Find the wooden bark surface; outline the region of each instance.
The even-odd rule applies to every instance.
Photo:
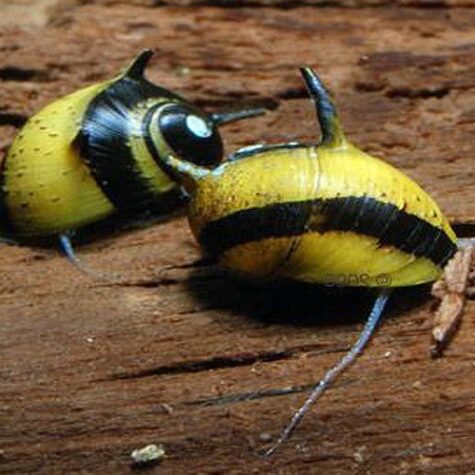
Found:
[[[80,255],[95,267],[122,272],[122,283],[99,283],[80,274],[55,250],[0,246],[0,473],[130,473],[129,452],[150,443],[163,443],[169,456],[146,473],[475,473],[475,344],[474,301],[469,301],[461,329],[441,360],[429,359],[431,317],[435,303],[426,288],[396,292],[384,324],[365,353],[306,418],[289,443],[270,460],[254,454],[271,437],[275,437],[306,395],[302,393],[235,403],[225,398],[220,404],[195,404],[201,400],[287,386],[303,386],[317,381],[356,339],[372,297],[364,292],[312,289],[257,289],[226,279],[215,267],[204,264],[183,217],[148,228],[115,235],[79,247]],[[240,146],[266,141],[315,140],[318,132],[313,112],[297,69],[302,63],[315,67],[334,93],[349,137],[363,148],[390,161],[421,183],[437,200],[461,234],[475,236],[475,10],[471,1],[364,1],[316,2],[250,2],[253,8],[201,6],[147,6],[155,2],[19,2],[26,10],[0,5],[0,145],[3,154],[17,129],[34,111],[60,95],[115,74],[142,48],[157,50],[147,76],[210,109],[258,103],[275,109],[266,116],[228,126],[223,132],[229,152]]]

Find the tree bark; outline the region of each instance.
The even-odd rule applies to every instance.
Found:
[[[290,441],[269,460],[255,454],[280,432],[307,392],[278,397],[255,394],[252,400],[235,402],[237,395],[316,382],[356,339],[373,298],[370,292],[312,288],[255,288],[228,278],[202,259],[183,216],[148,228],[112,235],[77,248],[79,253],[91,266],[124,274],[121,283],[95,281],[77,272],[56,249],[1,246],[0,253],[0,473],[129,473],[131,450],[153,443],[164,445],[167,457],[149,473],[468,473],[475,470],[475,401],[473,397],[475,366],[474,302],[469,300],[460,330],[442,358],[430,360],[430,331],[435,301],[426,287],[398,291],[392,297],[385,321],[367,350],[305,419]],[[228,2],[182,1],[156,2],[45,2],[23,1],[24,10],[0,9],[0,146],[3,154],[18,128],[35,111],[58,96],[116,74],[144,47],[157,51],[147,77],[210,110],[241,105],[263,105],[273,109],[265,116],[223,127],[228,152],[258,142],[317,141],[319,131],[298,67],[307,64],[315,68],[335,95],[346,132],[353,142],[402,169],[432,194],[461,235],[475,236],[475,76],[474,1],[276,1]]]

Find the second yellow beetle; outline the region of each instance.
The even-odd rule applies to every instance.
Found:
[[[271,453],[288,438],[310,407],[341,372],[354,361],[374,332],[388,298],[390,287],[415,285],[436,280],[447,262],[457,250],[456,236],[436,203],[414,182],[392,166],[363,152],[346,140],[333,101],[317,76],[308,68],[303,68],[302,73],[310,94],[315,103],[323,137],[318,145],[287,144],[267,147],[259,146],[238,152],[228,160],[211,170],[182,160],[171,152],[164,160],[169,172],[182,182],[191,196],[189,218],[193,233],[207,252],[215,255],[226,268],[245,276],[267,280],[282,278],[320,284],[332,284],[381,288],[363,332],[351,350],[319,383],[267,454]]]

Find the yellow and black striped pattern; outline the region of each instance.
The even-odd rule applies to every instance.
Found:
[[[212,118],[172,92],[154,85],[144,78],[144,70],[153,52],[144,50],[124,72],[115,78],[80,90],[52,103],[30,119],[14,141],[1,167],[0,228],[4,236],[20,239],[66,233],[103,219],[117,212],[133,213],[151,209],[160,210],[161,204],[168,211],[182,203],[182,195],[177,185],[162,168],[155,143],[160,142],[161,153],[178,152],[182,159],[193,160],[193,144],[186,144],[187,130],[175,130],[177,125],[172,123],[176,137],[169,134],[165,136],[155,111],[175,111],[175,116],[186,119],[189,115],[205,127],[206,137],[196,137],[212,163],[217,163],[222,158],[222,142]],[[182,148],[177,151],[174,147],[175,142]]]
[[[189,217],[194,234],[207,251],[218,256],[223,265],[239,273],[260,278],[286,278],[315,283],[357,286],[402,286],[419,284],[437,279],[443,266],[456,250],[456,236],[435,202],[415,183],[401,172],[384,162],[365,153],[346,141],[330,98],[316,76],[308,69],[303,71],[309,90],[317,104],[323,138],[319,146],[286,145],[255,150],[222,164],[210,172],[189,164],[184,164],[174,157],[168,157],[167,164],[183,181],[192,195]]]

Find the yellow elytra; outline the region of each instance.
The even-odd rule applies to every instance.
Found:
[[[309,69],[303,69],[304,77],[316,103],[323,138],[317,146],[308,146],[295,143],[264,147],[252,147],[236,154],[212,170],[184,162],[170,153],[166,160],[167,166],[184,184],[190,194],[189,219],[194,235],[207,251],[217,256],[225,267],[242,274],[265,279],[286,278],[313,283],[376,287],[417,285],[437,279],[444,265],[456,250],[456,236],[434,200],[417,184],[394,167],[360,150],[346,140],[330,97],[316,76]]]
[[[153,84],[144,78],[144,71],[153,52],[147,50],[140,53],[126,70],[113,79],[81,89],[48,105],[29,120],[15,139],[2,164],[0,175],[0,237],[4,240],[23,241],[54,236],[58,236],[63,249],[72,262],[81,267],[71,245],[70,237],[75,231],[116,214],[128,220],[134,220],[145,214],[149,216],[164,216],[181,207],[186,196],[174,180],[163,170],[161,157],[169,153],[177,154],[181,159],[205,166],[215,165],[223,158],[223,145],[218,129],[219,125],[264,113],[260,108],[220,112],[208,114],[176,94]]]
[[[282,278],[318,284],[333,284],[349,286],[376,287],[380,289],[364,328],[349,352],[324,375],[274,443],[264,454],[270,455],[289,438],[307,412],[342,372],[352,364],[371,338],[379,322],[392,287],[414,285],[435,280],[457,249],[456,237],[447,220],[431,197],[409,178],[390,165],[365,153],[347,141],[341,127],[333,101],[318,77],[308,68],[301,68],[309,92],[316,105],[323,138],[318,145],[287,144],[274,146],[255,146],[239,152],[212,170],[185,162],[172,153],[164,161],[170,173],[183,183],[191,197],[188,214],[193,233],[206,251],[218,257],[221,264],[234,272],[254,278],[272,280]]]
[[[144,76],[144,71],[152,55],[152,51],[147,50],[138,55],[125,71],[113,79],[81,89],[48,105],[30,119],[15,139],[2,164],[1,181],[1,228],[4,235],[17,239],[63,234],[101,220],[117,212],[138,213],[170,201],[176,207],[182,204],[181,193],[176,184],[162,169],[160,154],[174,153],[184,160],[194,161],[202,165],[213,165],[222,159],[223,152],[222,141],[217,129],[219,125],[261,113],[262,109],[246,110],[207,114],[175,93],[150,83]]]

